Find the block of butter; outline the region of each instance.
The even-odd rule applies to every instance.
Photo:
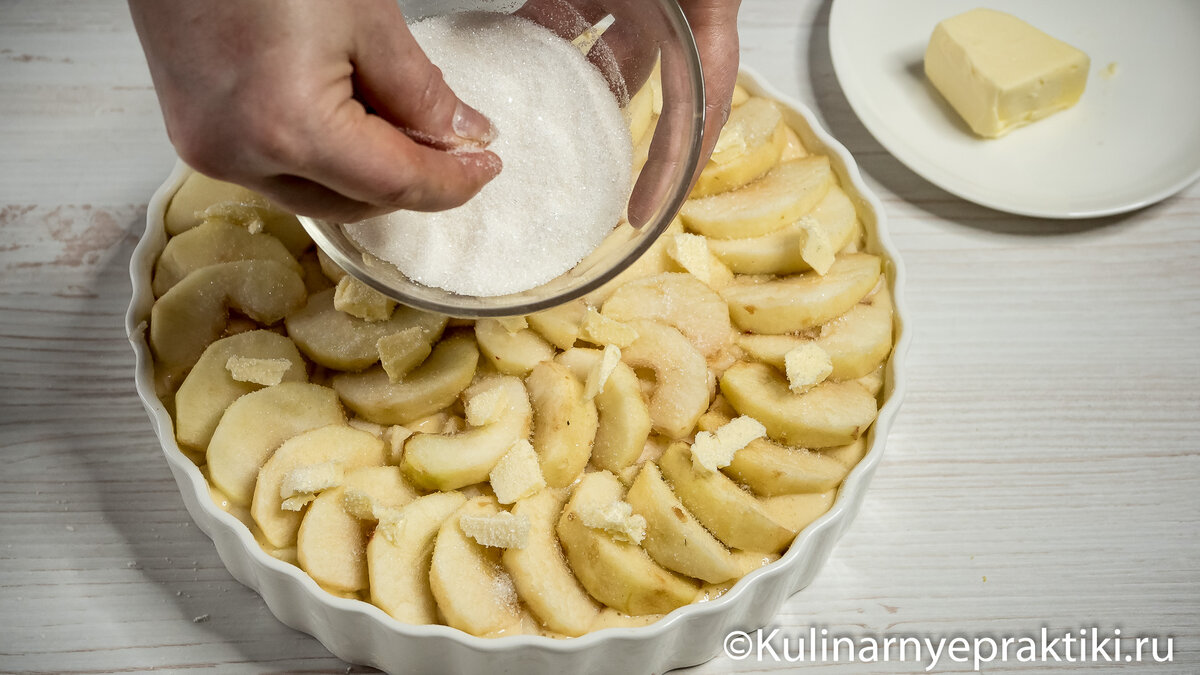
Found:
[[[981,136],[994,138],[1077,103],[1085,88],[1090,61],[1085,53],[1006,13],[984,8],[978,8],[942,21],[935,28],[925,53],[924,66],[927,77],[974,131]]]

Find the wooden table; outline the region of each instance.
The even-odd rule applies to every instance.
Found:
[[[1131,672],[1197,672],[1200,658],[1200,184],[1137,214],[1091,221],[1054,223],[1010,216],[965,203],[921,180],[883,150],[861,126],[840,93],[828,59],[827,2],[790,0],[746,0],[742,14],[743,58],[780,88],[811,104],[857,159],[890,215],[892,232],[911,274],[907,295],[915,337],[909,361],[910,390],[864,510],[812,587],[790,599],[776,624],[793,634],[813,626],[846,635],[998,636],[1095,626],[1132,635],[1174,636],[1173,665],[1135,666]],[[185,512],[132,384],[132,355],[121,324],[129,293],[128,258],[144,223],[146,202],[174,161],[125,4],[114,0],[7,0],[0,5],[0,570],[0,670],[62,673],[209,668],[223,672],[356,670],[331,656],[316,640],[278,624],[254,593],[234,582]],[[766,670],[788,666],[719,658],[695,670],[699,673]],[[890,664],[865,670],[921,672],[925,664]],[[1049,668],[993,664],[991,672]],[[938,669],[970,670],[943,660]]]

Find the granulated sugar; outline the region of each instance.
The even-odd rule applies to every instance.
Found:
[[[448,211],[429,213],[402,211],[345,227],[347,234],[365,250],[394,264],[413,281],[466,295],[493,296],[533,289],[569,270],[600,243],[623,216],[631,185],[631,142],[624,118],[604,79],[571,44],[532,22],[502,14],[471,13],[431,18],[412,25],[412,33],[461,99],[490,118],[499,135],[489,148],[505,163],[502,172],[466,205]]]

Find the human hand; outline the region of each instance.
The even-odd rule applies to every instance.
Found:
[[[636,20],[644,9],[640,0],[529,0],[517,13],[569,39],[578,34],[580,23],[590,25],[610,13],[618,17],[614,26],[604,33],[599,45],[608,49],[600,55],[590,55],[594,65],[609,79],[615,93],[621,96],[637,91],[649,76],[659,52],[654,43],[656,36],[642,34]],[[728,117],[739,67],[739,39],[737,29],[737,16],[742,0],[676,0],[694,35],[702,66],[706,101],[706,119],[702,152],[696,176],[706,163],[717,141],[721,128]],[[667,82],[663,86],[672,87],[673,83]],[[615,63],[616,72],[609,72]]]
[[[241,0],[224,3],[197,3],[168,0],[128,0],[147,57],[169,135],[181,158],[199,172],[250,187],[293,212],[338,222],[351,222],[397,209],[442,210],[464,203],[500,172],[500,158],[484,149],[495,134],[486,117],[459,101],[413,39],[395,0]]]
[[[584,26],[594,24],[610,13],[617,19],[587,56],[607,79],[615,96],[624,105],[627,96],[640,88],[650,75],[656,61],[662,60],[664,104],[669,107],[676,104],[688,82],[679,80],[684,70],[677,65],[684,56],[667,35],[645,30],[639,19],[645,11],[644,0],[528,0],[516,14],[546,27],[566,39],[573,39]],[[738,72],[739,48],[737,21],[740,0],[677,0],[677,4],[687,20],[694,36],[704,76],[705,104],[705,124],[697,165],[691,177],[693,185],[707,163],[729,114]],[[645,163],[633,188],[627,215],[630,223],[639,227],[649,222],[671,188],[671,178],[690,138],[683,125],[691,123],[691,113],[681,114],[664,114],[659,120]]]
[[[737,16],[742,0],[678,0],[693,32],[702,63],[706,100],[705,132],[700,161],[693,179],[697,178],[707,162],[717,142],[720,132],[730,113],[732,96],[737,79],[739,66],[739,38],[737,28]]]

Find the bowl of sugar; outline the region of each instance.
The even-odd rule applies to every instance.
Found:
[[[669,225],[686,197],[699,158],[704,120],[704,93],[698,54],[689,28],[675,0],[401,0],[400,5],[415,38],[460,98],[490,118],[498,135],[487,148],[502,159],[503,171],[465,205],[439,212],[401,211],[355,223],[335,223],[301,216],[302,224],[325,254],[349,274],[407,306],[468,318],[527,314],[561,304],[599,288],[639,258]]]

